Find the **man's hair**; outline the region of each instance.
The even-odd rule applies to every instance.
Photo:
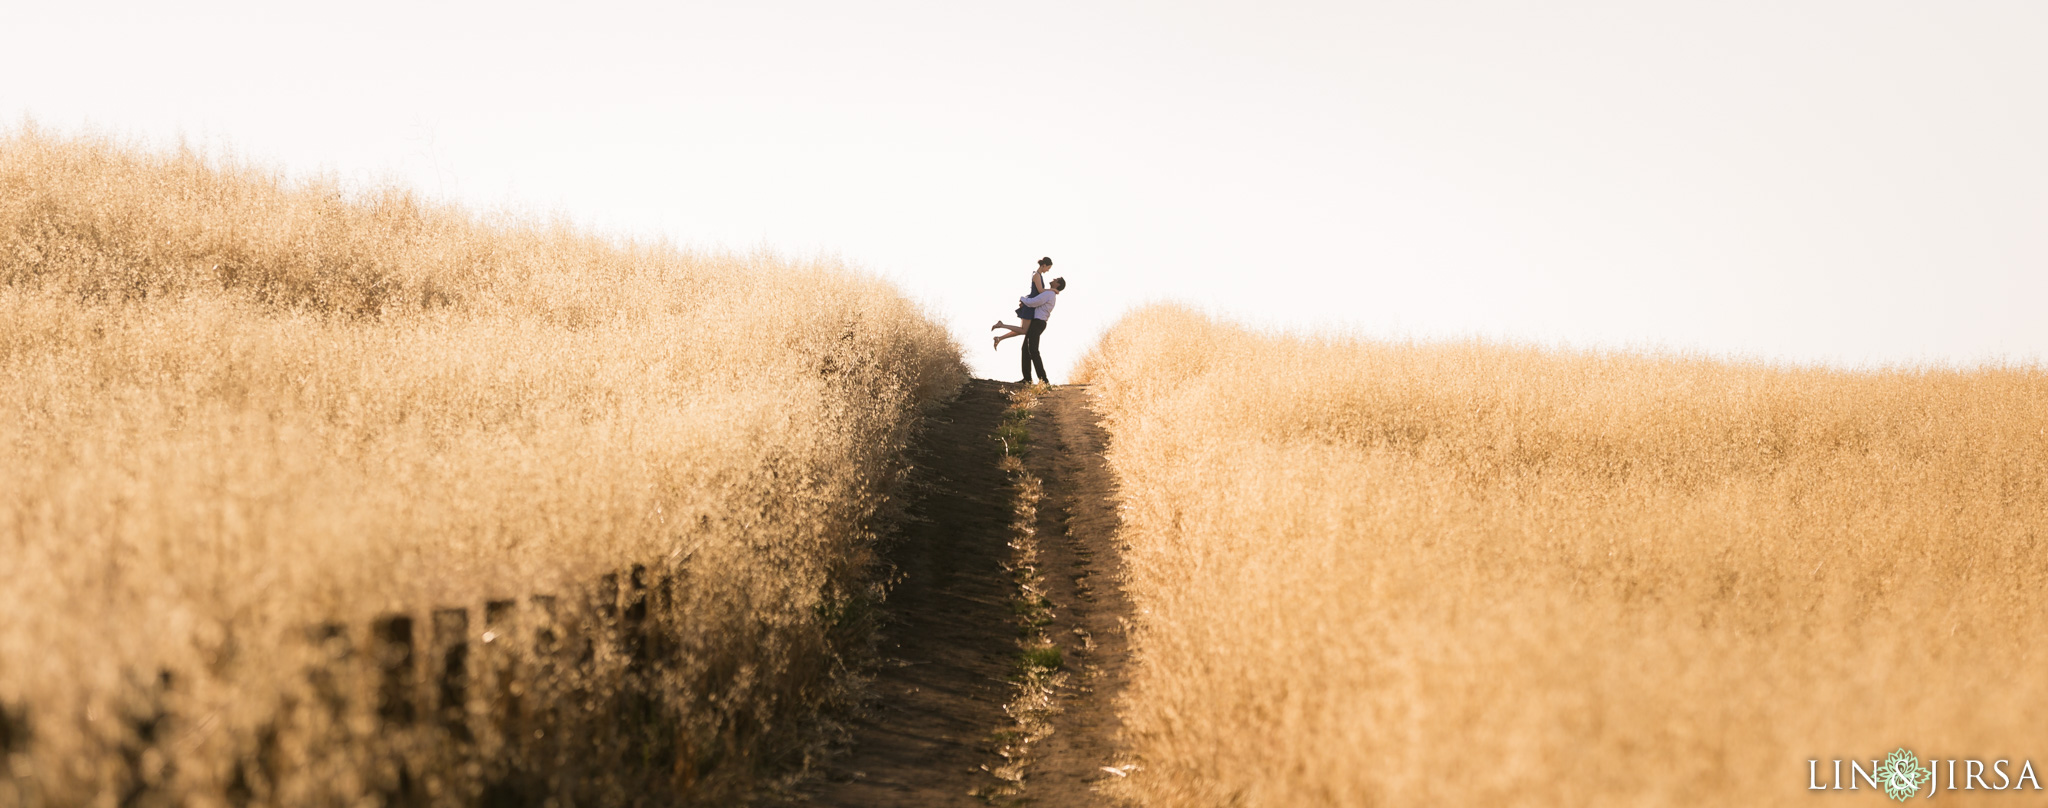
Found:
[[[1038,261],[1038,265],[1043,266],[1049,266],[1053,264],[1053,260],[1048,257],[1043,257]]]
[[[1067,283],[1063,277],[1059,277],[1054,279],[1050,282],[1050,286],[1056,290],[1062,292],[1066,289]]]

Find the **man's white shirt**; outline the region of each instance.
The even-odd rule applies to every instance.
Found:
[[[1019,298],[1021,304],[1033,307],[1035,319],[1048,320],[1055,306],[1057,295],[1056,291],[1049,289],[1036,295]]]

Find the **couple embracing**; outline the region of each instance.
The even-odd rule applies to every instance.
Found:
[[[1022,363],[1022,383],[1031,383],[1034,367],[1040,382],[1050,383],[1039,352],[1040,341],[1059,294],[1065,290],[1067,284],[1064,278],[1054,278],[1048,283],[1044,278],[1054,264],[1049,257],[1042,257],[1031,277],[1031,293],[1021,298],[1016,312],[1021,322],[1013,326],[999,320],[991,329],[1008,331],[993,338],[994,347],[999,348],[1003,340],[1019,336],[1024,336]]]

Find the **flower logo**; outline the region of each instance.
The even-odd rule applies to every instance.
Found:
[[[1932,780],[1933,774],[1931,767],[1922,767],[1913,752],[1900,748],[1889,755],[1884,762],[1877,767],[1875,774],[1879,786],[1883,788],[1888,796],[1895,801],[1903,801],[1917,794],[1921,787]]]

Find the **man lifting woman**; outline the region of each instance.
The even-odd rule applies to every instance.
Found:
[[[1003,339],[1024,336],[1022,364],[1023,383],[1031,383],[1034,367],[1040,382],[1049,383],[1039,352],[1040,340],[1056,302],[1058,294],[1066,290],[1065,278],[1054,278],[1048,283],[1044,277],[1052,267],[1052,259],[1041,258],[1031,277],[1030,294],[1020,298],[1016,312],[1021,322],[1013,326],[999,320],[990,330],[1004,330],[1008,332],[994,336],[993,343],[998,350]]]

